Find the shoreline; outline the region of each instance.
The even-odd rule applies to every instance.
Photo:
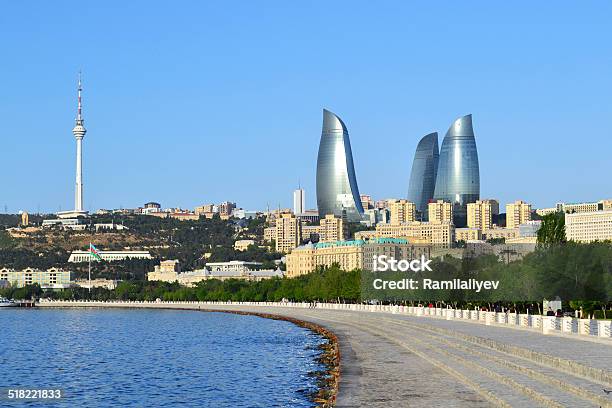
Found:
[[[280,320],[289,322],[297,326],[307,329],[323,337],[327,341],[320,346],[321,353],[315,360],[324,366],[323,375],[316,371],[317,377],[317,393],[310,397],[312,402],[316,404],[316,407],[325,408],[330,408],[335,406],[339,390],[340,376],[341,372],[341,357],[338,337],[330,330],[318,324],[295,318],[271,313],[231,310],[184,307],[169,307],[157,306],[153,309],[165,310],[178,310],[193,311],[211,313],[222,313],[254,316],[274,320]],[[118,308],[131,309],[152,309],[151,307],[140,306],[136,305],[124,306],[96,305],[92,307],[99,308],[114,309]],[[45,305],[43,309],[59,308],[57,309],[74,308],[91,308],[91,306],[77,305]]]
[[[335,404],[339,388],[341,365],[341,357],[338,338],[333,332],[317,324],[292,317],[275,314],[266,313],[231,310],[199,309],[183,309],[213,313],[224,313],[242,315],[249,315],[274,320],[280,320],[289,322],[318,334],[327,340],[327,343],[321,346],[322,353],[316,360],[325,366],[324,375],[319,377],[319,389],[313,400],[317,405],[323,408],[333,407]]]
[[[42,307],[135,308],[182,309],[241,313],[317,325],[336,336],[343,361],[336,361],[337,371],[326,377],[337,379],[336,396],[326,400],[317,398],[313,405],[343,407],[368,406],[374,407],[401,406],[409,399],[419,406],[441,406],[450,401],[455,401],[458,408],[472,408],[490,406],[531,406],[544,402],[546,406],[583,406],[585,402],[607,406],[610,402],[600,389],[612,383],[609,361],[612,356],[609,329],[612,322],[571,320],[576,325],[574,333],[569,334],[569,318],[562,320],[564,331],[554,332],[548,323],[561,320],[552,317],[513,315],[492,312],[384,305],[342,304],[318,304],[279,302],[152,302],[52,301],[44,300],[36,305]],[[311,372],[323,376],[323,365]],[[317,382],[310,395],[311,399],[321,383]]]

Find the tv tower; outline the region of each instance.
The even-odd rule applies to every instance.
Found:
[[[76,139],[76,175],[75,198],[75,204],[74,211],[75,213],[84,212],[83,207],[83,193],[82,170],[82,141],[86,133],[86,131],[82,115],[82,98],[81,94],[82,90],[81,73],[79,73],[77,93],[78,97],[78,101],[77,114],[75,126],[72,131]]]

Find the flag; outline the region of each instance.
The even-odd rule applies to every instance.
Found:
[[[92,257],[96,259],[97,260],[102,261],[102,259],[97,248],[92,244],[90,242],[89,251],[90,258]]]

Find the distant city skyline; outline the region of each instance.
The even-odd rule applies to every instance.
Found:
[[[56,4],[6,4],[0,17],[0,44],[3,50],[3,95],[0,99],[0,127],[4,169],[0,177],[0,211],[54,212],[74,209],[74,161],[75,77],[82,69],[87,113],[87,141],[83,144],[84,210],[137,207],[154,200],[166,207],[193,208],[204,203],[233,201],[245,209],[292,208],[292,192],[300,185],[305,191],[307,209],[316,208],[316,159],[321,130],[320,113],[324,107],[339,114],[349,129],[359,192],[378,199],[406,197],[414,151],[421,137],[433,131],[443,135],[451,119],[473,113],[480,165],[480,198],[497,198],[501,205],[521,199],[537,207],[551,207],[557,202],[594,201],[612,196],[612,180],[608,177],[612,147],[611,127],[612,61],[607,43],[612,33],[607,17],[612,9],[610,4],[556,4],[554,8],[528,2],[529,13],[519,4],[474,3],[469,9],[457,3],[411,5],[397,2],[380,5],[353,2],[297,4],[274,2],[264,6],[243,2],[239,14],[221,4],[191,4],[179,9],[162,3],[139,2],[113,6],[67,2]],[[29,25],[22,25],[22,15],[28,15]],[[343,16],[330,25],[329,16]]]

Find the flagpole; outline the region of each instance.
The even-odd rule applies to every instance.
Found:
[[[91,293],[91,258],[92,254],[91,247],[91,241],[90,244],[89,251],[89,255],[88,260],[89,258],[88,272],[89,286],[88,284],[89,289],[89,293]]]

